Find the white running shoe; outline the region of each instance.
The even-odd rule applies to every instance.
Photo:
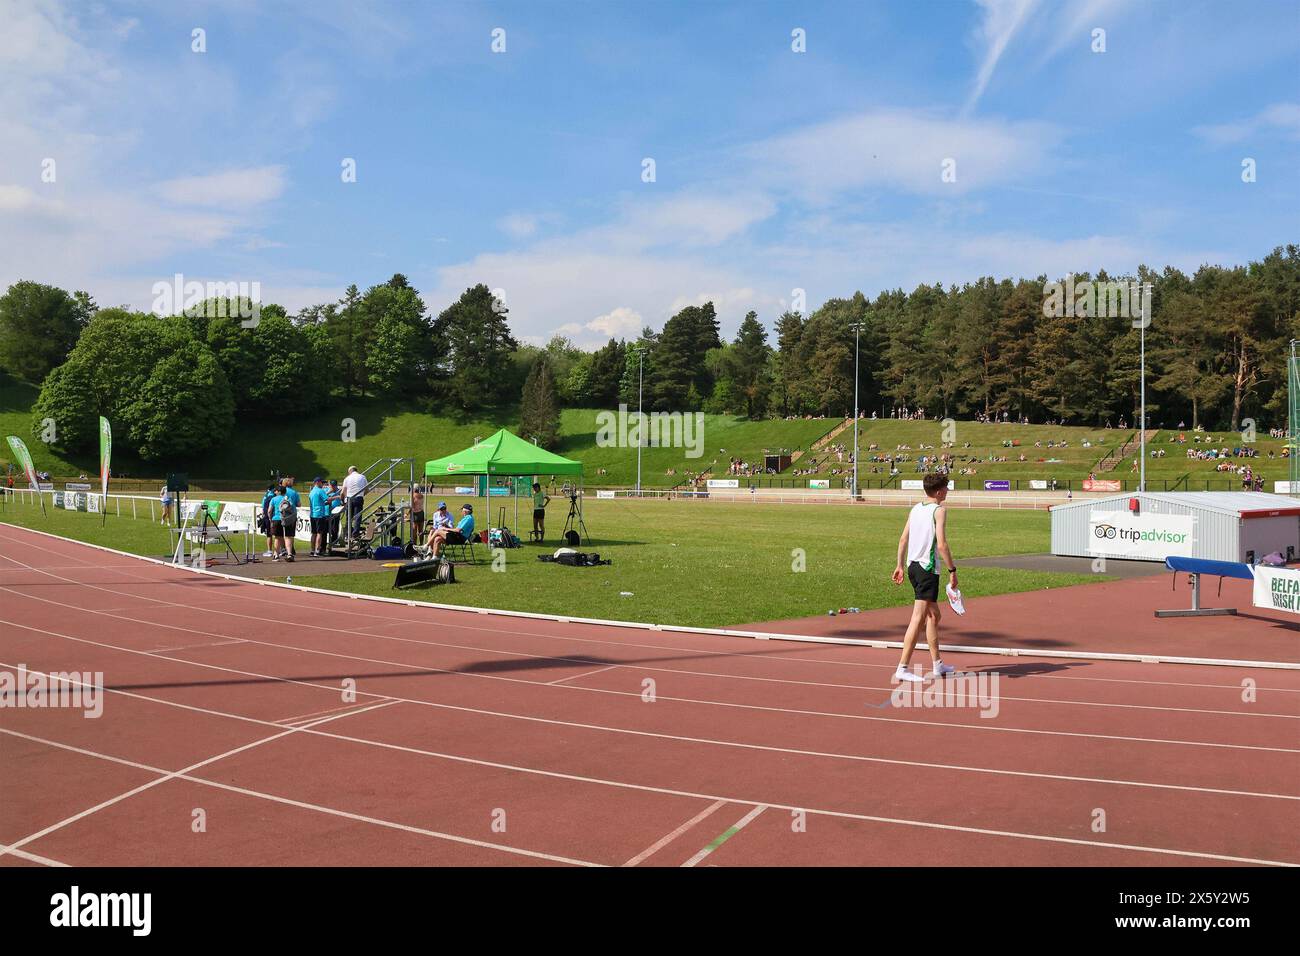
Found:
[[[894,676],[896,681],[922,682],[923,678],[918,674],[900,666],[896,671]]]
[[[964,615],[965,611],[960,590],[953,588],[951,584],[947,584],[946,591],[950,605],[954,612],[960,615]]]
[[[929,676],[933,678],[943,677],[956,672],[956,668],[941,661],[934,669]]]

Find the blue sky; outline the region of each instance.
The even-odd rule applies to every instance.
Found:
[[[532,342],[560,332],[587,346],[662,323],[678,307],[712,298],[729,333],[751,307],[769,324],[802,288],[810,308],[833,296],[927,283],[1086,270],[1243,263],[1300,236],[1300,4],[1081,0],[916,0],[894,3],[421,3],[0,0],[0,285],[23,277],[91,291],[100,303],[149,307],[154,283],[182,272],[187,279],[261,282],[263,299],[298,308],[405,272],[436,312],[476,281],[504,290],[516,333]],[[341,182],[342,159],[356,159],[357,182]],[[1242,159],[1256,160],[1257,182],[1242,183]],[[806,31],[806,53],[792,51],[792,30]],[[191,50],[193,29],[205,30],[206,53]],[[655,160],[656,182],[642,182],[643,159]],[[1105,29],[1105,53],[1092,52],[1094,28]],[[495,28],[505,30],[505,52],[490,49]],[[43,160],[55,160],[55,182],[42,181]],[[946,159],[955,160],[956,182],[940,179]]]

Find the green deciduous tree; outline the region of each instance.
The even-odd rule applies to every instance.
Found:
[[[84,291],[71,294],[56,287],[29,281],[19,281],[10,286],[0,299],[0,367],[16,378],[35,384],[41,383],[50,370],[63,363],[76,342],[78,335],[94,311],[94,303]]]

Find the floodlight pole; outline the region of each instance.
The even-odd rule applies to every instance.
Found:
[[[860,334],[862,322],[858,321],[851,324],[855,334],[854,367],[853,437],[853,458],[851,498],[856,500],[858,488],[858,453],[859,449],[858,430],[859,348]]]
[[[642,408],[643,396],[643,374],[644,348],[636,348],[639,363],[638,382],[638,411],[637,434],[637,467],[636,494],[639,499],[641,495],[641,468],[644,421]]]
[[[1151,316],[1150,283],[1143,290],[1142,303],[1140,311],[1140,434],[1140,458],[1139,491],[1145,492],[1146,446],[1145,441],[1146,408],[1145,393],[1145,330]]]
[[[1300,431],[1300,415],[1297,415],[1297,391],[1300,387],[1300,379],[1297,374],[1297,340],[1293,339],[1289,343],[1288,376],[1288,412],[1285,445],[1288,455],[1288,493],[1294,497],[1300,490],[1297,479],[1300,475],[1300,464],[1297,459],[1297,436]]]

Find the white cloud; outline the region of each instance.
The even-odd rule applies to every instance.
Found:
[[[976,36],[976,43],[983,47],[983,56],[970,94],[966,103],[966,111],[972,109],[984,92],[1002,56],[1011,40],[1024,23],[1029,14],[1037,4],[1037,0],[976,0],[983,11],[983,18]]]
[[[618,307],[605,315],[599,316],[586,324],[587,328],[609,337],[634,337],[639,334],[644,325],[641,314],[633,309],[626,307]]]
[[[637,337],[645,325],[640,313],[629,307],[621,306],[586,323],[569,322],[554,329],[554,334],[566,336],[574,340],[576,344],[592,346],[602,344],[611,338],[632,340]]]
[[[31,190],[24,187],[0,184],[0,210],[14,212],[35,207],[38,202],[36,195]]]
[[[230,208],[249,207],[277,198],[282,194],[286,185],[283,165],[270,165],[259,167],[237,169],[206,175],[173,179],[160,183],[157,188],[159,194],[169,201],[179,204]]]
[[[869,187],[893,187],[924,195],[951,195],[1003,182],[1015,181],[1041,166],[1048,153],[1061,140],[1061,131],[1050,124],[982,119],[948,119],[932,114],[901,110],[880,110],[824,122],[744,148],[741,153],[754,165],[754,176],[775,188],[788,190],[808,200],[825,204],[847,191]],[[956,160],[956,182],[943,182],[941,175],[944,159]]]
[[[3,12],[3,28],[0,32],[0,73],[15,73],[29,78],[35,76],[58,76],[71,66],[86,62],[82,55],[87,51],[71,36],[71,22],[64,14],[59,4],[50,0],[33,2],[6,3]]]
[[[708,264],[693,256],[570,249],[557,243],[545,243],[520,252],[482,254],[466,262],[439,269],[424,297],[437,310],[459,297],[465,289],[479,282],[504,289],[509,306],[509,322],[516,335],[527,340],[543,340],[555,333],[568,335],[584,346],[604,344],[610,336],[635,336],[646,323],[660,329],[681,298],[693,303],[699,299],[755,285],[742,274],[726,266]],[[768,310],[775,305],[775,298],[757,297],[743,306]]]
[[[516,213],[502,218],[498,224],[501,230],[513,239],[525,239],[536,233],[538,226],[538,216]]]
[[[1289,139],[1300,139],[1300,103],[1278,103],[1264,109],[1254,116],[1242,121],[1195,127],[1193,132],[1213,145],[1220,146],[1240,142],[1261,133],[1275,132]]]

